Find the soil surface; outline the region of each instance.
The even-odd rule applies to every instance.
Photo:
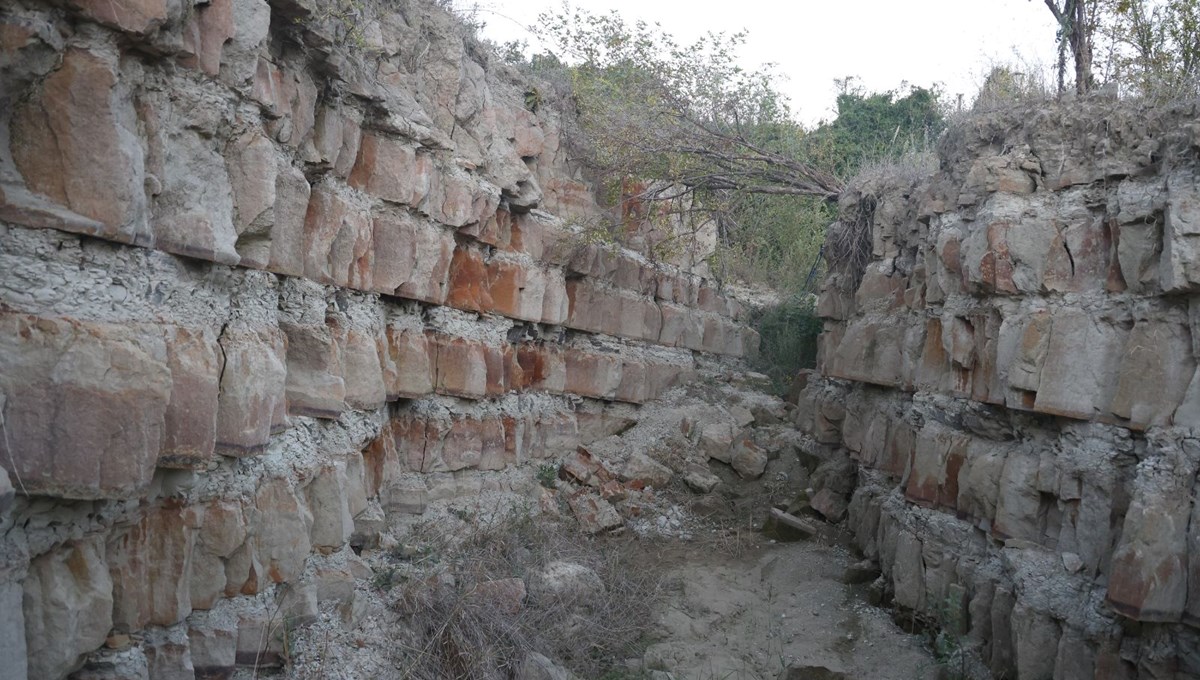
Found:
[[[906,634],[893,621],[886,610],[867,604],[865,587],[842,584],[843,571],[854,559],[844,548],[811,542],[777,543],[760,541],[736,555],[692,548],[678,553],[678,562],[669,567],[670,590],[661,607],[655,641],[647,650],[643,661],[645,670],[665,672],[678,679],[775,680],[782,677],[797,678],[842,677],[818,673],[821,667],[855,680],[921,680],[937,678],[939,668],[920,636]],[[788,667],[796,668],[789,677],[782,674]]]

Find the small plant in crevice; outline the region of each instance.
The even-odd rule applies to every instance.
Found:
[[[555,488],[555,481],[558,477],[560,465],[555,463],[542,463],[537,467],[536,477],[540,485],[551,490]]]

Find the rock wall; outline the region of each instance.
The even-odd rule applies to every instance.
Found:
[[[975,651],[995,677],[1040,679],[1200,677],[1200,332],[1200,130],[1194,105],[1149,111],[1105,100],[977,115],[953,127],[939,143],[937,170],[917,173],[896,168],[865,178],[845,194],[826,249],[848,254],[860,234],[870,258],[865,268],[834,266],[818,303],[824,321],[819,372],[800,396],[800,424],[826,446],[847,452],[859,469],[848,521],[859,547],[883,566],[880,587],[901,607],[938,624]]]
[[[632,410],[693,373],[699,355],[739,357],[758,345],[739,304],[716,291],[694,251],[667,266],[631,249],[594,243],[580,226],[605,219],[562,140],[566,122],[520,74],[489,56],[456,19],[427,1],[328,3],[311,0],[14,0],[0,8],[0,657],[0,678],[214,678],[278,660],[284,643],[280,622],[299,623],[330,602],[354,609],[354,581],[364,570],[354,551],[377,540],[382,528],[439,500],[489,491],[533,494],[531,467],[623,428]],[[630,243],[661,243],[663,228],[626,213]]]

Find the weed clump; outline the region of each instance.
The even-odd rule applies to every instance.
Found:
[[[554,659],[582,677],[600,677],[617,669],[622,660],[641,655],[654,608],[663,590],[660,575],[632,564],[640,551],[628,537],[584,537],[565,522],[520,507],[488,517],[475,513],[463,520],[466,531],[451,533],[431,524],[418,527],[412,537],[430,569],[416,578],[390,578],[392,606],[404,622],[406,634],[398,637],[393,659],[404,677],[418,679],[449,678],[487,680],[515,677],[523,665],[544,658]]]

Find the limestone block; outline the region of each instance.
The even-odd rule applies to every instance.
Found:
[[[743,433],[735,439],[729,450],[729,463],[742,478],[755,479],[762,475],[766,467],[768,460],[767,453],[754,443],[748,433]]]
[[[272,327],[252,328],[239,324],[230,324],[221,336],[220,343],[224,358],[224,369],[221,375],[220,392],[218,399],[217,451],[223,455],[236,456],[255,455],[264,450],[275,424],[282,424],[284,410],[286,406],[285,389],[287,374],[285,359],[286,338],[279,329]]]
[[[449,283],[445,304],[461,309],[472,311],[490,311],[493,306],[489,268],[481,251],[461,246],[455,250],[450,266]]]
[[[1119,542],[1114,553],[1106,600],[1119,614],[1134,620],[1156,622],[1180,621],[1187,602],[1188,580],[1188,527],[1191,516],[1191,494],[1196,474],[1200,466],[1200,441],[1186,439],[1179,443],[1160,443],[1161,450],[1152,453],[1138,465],[1132,497]]]
[[[370,133],[363,135],[358,149],[357,158],[348,180],[350,185],[386,201],[416,207],[430,194],[434,169],[432,159],[428,153],[419,153],[416,147],[378,134]]]
[[[332,168],[339,177],[348,178],[357,162],[362,138],[361,125],[361,113],[350,107],[331,103],[320,106],[316,113],[312,142],[305,154],[306,158]]]
[[[1194,291],[1200,279],[1200,187],[1191,170],[1187,169],[1175,172],[1167,178],[1167,204],[1164,212],[1162,253],[1159,268],[1159,278],[1163,291],[1170,292]]]
[[[659,344],[675,347],[698,348],[702,346],[704,328],[701,318],[691,310],[685,307],[667,304],[662,304],[660,308],[661,318],[661,328],[658,340]]]
[[[273,211],[273,223],[270,231],[269,258],[266,268],[273,272],[290,276],[303,276],[305,264],[304,240],[306,215],[311,196],[311,188],[302,171],[281,159],[281,166],[275,180],[275,203]],[[243,249],[239,247],[239,253],[245,250],[247,255],[241,264],[245,266],[257,266],[257,255],[251,254],[249,248]]]
[[[388,397],[379,352],[377,339],[373,333],[367,330],[351,327],[345,330],[342,336],[341,358],[343,379],[345,387],[345,399],[347,406],[354,409],[373,410],[383,405]]]
[[[313,517],[309,509],[301,500],[286,479],[274,478],[263,483],[256,492],[255,505],[259,514],[253,537],[255,551],[266,570],[264,576],[274,583],[294,582],[303,572],[305,560],[311,551],[310,533]]]
[[[416,398],[433,392],[434,361],[431,357],[431,351],[436,351],[436,346],[431,346],[429,339],[423,331],[415,329],[404,329],[389,325],[385,330],[386,340],[386,357],[383,367],[383,379],[388,401],[400,398]]]
[[[219,74],[221,82],[239,89],[249,86],[255,76],[258,59],[268,37],[271,21],[271,8],[266,0],[232,0],[231,12],[232,34],[221,47]],[[309,113],[309,128],[313,114]]]
[[[1056,206],[1047,199],[1006,194],[992,194],[980,210],[974,227],[963,236],[960,249],[964,280],[975,291],[997,294],[1038,293],[1042,288],[1047,270],[1055,265],[1051,259],[1060,252],[1065,257],[1058,231],[1052,222]],[[1059,243],[1057,250],[1051,249],[1050,244]]]
[[[226,153],[226,161],[233,195],[234,225],[237,235],[236,249],[242,266],[264,268],[270,263],[271,237],[275,222],[276,192],[280,162],[277,158],[274,144],[262,132],[250,131],[231,141]]]
[[[572,349],[564,352],[566,372],[566,381],[564,391],[571,393],[594,398],[611,399],[615,397],[621,384],[623,363],[618,356]]]
[[[1024,450],[1012,450],[1006,459],[1000,477],[995,517],[991,532],[1001,538],[1015,538],[1036,542],[1040,542],[1039,514],[1041,510],[1041,499],[1038,489],[1038,478],[1039,462],[1037,457]]]
[[[489,291],[492,302],[492,311],[512,318],[528,321],[542,321],[547,283],[547,276],[541,269],[505,260],[493,260],[489,269]]]
[[[1058,624],[1046,614],[1034,610],[1018,601],[1013,608],[1011,616],[1012,637],[1017,673],[1016,677],[1034,680],[1053,680],[1060,633]]]
[[[331,419],[336,418],[345,407],[346,391],[343,374],[341,337],[343,330],[334,324],[314,326],[284,323],[280,326],[287,336],[287,364],[286,389],[288,412],[292,414]]]
[[[183,256],[231,265],[239,264],[232,188],[219,128],[225,115],[219,103],[181,85],[186,98],[180,103],[161,91],[138,97],[141,124],[145,131],[147,151],[147,181],[152,186],[150,211],[154,247]],[[157,181],[150,182],[149,174]]]
[[[431,334],[431,349],[435,358],[435,367],[434,388],[437,393],[471,399],[483,398],[487,392],[487,371],[485,358],[486,350],[482,343],[448,336],[443,334]]]
[[[313,547],[325,554],[339,550],[349,539],[354,530],[353,517],[350,512],[345,463],[339,461],[320,469],[305,489],[307,504],[312,516],[310,539]]]
[[[499,203],[499,191],[471,173],[457,168],[440,168],[425,200],[421,206],[423,212],[439,223],[455,228],[482,221],[495,212]]]
[[[568,503],[580,525],[581,530],[589,534],[596,534],[620,528],[623,524],[621,517],[613,506],[598,495],[589,491],[581,490],[568,497]]]
[[[367,210],[328,181],[313,187],[305,219],[304,246],[305,258],[304,275],[314,281],[364,290],[371,289],[371,276],[375,254],[373,247],[373,227]]]
[[[184,55],[181,62],[184,66],[197,69],[210,76],[217,76],[220,72],[222,49],[226,42],[232,39],[235,34],[234,11],[235,0],[215,0],[210,3],[196,8],[184,29]]]
[[[501,470],[518,462],[507,446],[507,434],[505,428],[505,421],[500,418],[486,418],[481,420],[479,425],[480,455],[480,460],[476,467],[481,470]]]
[[[916,611],[923,611],[926,605],[925,578],[925,567],[922,557],[922,541],[908,531],[901,531],[897,540],[895,558],[891,574],[897,605]]]
[[[572,279],[566,282],[566,290],[568,301],[568,315],[564,325],[586,331],[615,333],[620,325],[619,299],[606,290],[598,288],[587,280]]]
[[[146,243],[145,205],[143,155],[137,140],[134,111],[118,85],[116,55],[76,46],[63,53],[61,63],[37,88],[15,106],[11,123],[12,157],[29,189],[87,219],[58,221],[56,227],[125,243]],[[0,196],[0,205],[8,201]]]
[[[620,467],[617,477],[624,482],[632,482],[639,479],[644,485],[660,489],[667,488],[673,478],[674,474],[670,469],[639,451],[632,452]]]
[[[375,214],[373,225],[374,256],[372,274],[372,289],[378,292],[439,304],[445,302],[447,291],[447,280],[455,247],[452,233],[412,213],[403,212],[394,215],[390,213]]]
[[[649,365],[639,361],[625,360],[622,364],[619,372],[620,381],[615,394],[615,400],[631,403],[640,404],[652,398],[651,391]]]
[[[478,467],[482,461],[485,438],[492,440],[488,445],[489,451],[494,457],[496,445],[502,443],[503,431],[498,432],[501,438],[500,442],[495,441],[497,431],[492,427],[485,427],[485,421],[473,418],[465,418],[454,421],[450,426],[441,443],[441,464],[430,468],[433,471],[454,471]]]
[[[1033,408],[1040,412],[1084,419],[1090,419],[1107,410],[1117,383],[1116,374],[1121,364],[1120,358],[1125,346],[1125,331],[1114,325],[1106,324],[1082,311],[1063,309],[1054,313]]]
[[[144,634],[142,647],[146,660],[148,677],[157,680],[195,680],[195,669],[192,661],[187,624],[164,629],[151,629]]]
[[[123,0],[119,1],[87,0],[71,0],[71,6],[82,12],[84,16],[93,21],[133,34],[144,35],[155,30],[168,20],[168,0]]]
[[[24,580],[23,607],[29,676],[35,678],[62,678],[80,665],[87,654],[103,644],[113,624],[113,586],[104,557],[104,536],[93,536],[64,544],[34,559]]]
[[[567,291],[567,283],[563,274],[559,269],[545,272],[546,281],[544,289],[540,322],[555,325],[561,325],[566,323],[569,316],[570,301]]]
[[[737,433],[736,426],[731,422],[726,421],[722,422],[707,422],[700,425],[699,445],[707,456],[725,463],[730,463],[730,450]]]
[[[999,502],[1000,484],[1008,455],[1008,447],[999,443],[972,437],[967,444],[965,461],[959,471],[957,484],[959,493],[955,505],[959,512],[990,524],[996,516],[996,510]]]
[[[215,333],[208,329],[190,329],[182,327],[168,327],[165,332],[167,356],[171,377],[170,400],[166,409],[163,445],[157,461],[158,467],[201,468],[214,456],[215,446],[218,402],[222,361]]]
[[[912,468],[905,490],[905,496],[915,502],[928,506],[956,507],[959,494],[959,476],[967,456],[969,437],[928,422],[918,434],[912,460]]]
[[[120,631],[133,632],[148,626],[170,626],[183,620],[191,611],[189,586],[193,548],[197,529],[203,519],[201,513],[177,506],[161,506],[150,510],[133,526],[115,533],[108,539],[106,558],[112,581],[114,607],[112,624]]]
[[[9,574],[5,574],[4,582],[0,586],[0,657],[6,659],[6,663],[0,669],[0,677],[4,680],[26,680],[28,671],[25,619],[22,605],[23,591],[21,582]]]
[[[28,493],[73,498],[131,497],[141,492],[149,483],[163,442],[166,413],[172,386],[167,350],[160,329],[133,325],[86,324],[65,319],[51,320],[6,313],[0,316],[0,402],[4,402],[0,423],[0,464],[7,469],[16,486]]]
[[[246,520],[240,503],[217,499],[206,504],[203,509],[203,520],[196,534],[188,587],[192,609],[210,609],[225,592],[227,583],[225,560],[233,556],[244,544],[248,535]],[[238,589],[246,580],[242,579]]]
[[[1128,337],[1117,376],[1117,386],[1109,408],[1114,415],[1128,420],[1131,427],[1140,430],[1150,426],[1170,424],[1177,407],[1182,403],[1195,369],[1191,335],[1187,326],[1167,320],[1143,319],[1137,322]]]
[[[228,677],[232,675],[236,664],[237,634],[237,617],[228,611],[214,611],[212,612],[195,612],[188,620],[188,641],[196,677]]]

